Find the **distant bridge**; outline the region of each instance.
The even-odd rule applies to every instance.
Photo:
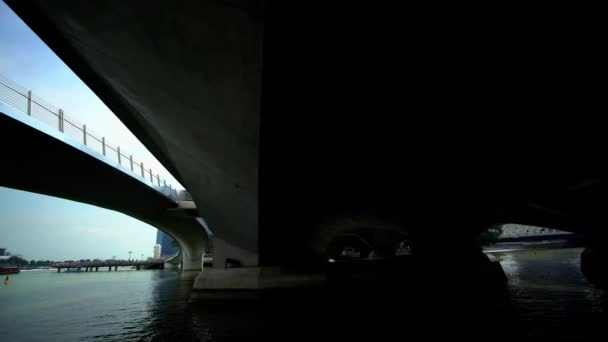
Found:
[[[148,268],[164,268],[164,260],[160,259],[161,260],[138,261],[132,260],[134,261],[115,260],[117,261],[100,261],[64,263],[57,263],[51,266],[57,269],[57,272],[61,272],[61,269],[76,269],[80,270],[84,269],[85,272],[99,271],[99,267],[108,267],[108,271],[112,270],[113,267],[116,272],[118,267],[136,267],[137,270]]]
[[[182,264],[182,270],[202,270],[202,258],[207,242],[206,224],[198,215],[197,208],[188,192],[177,189],[120,147],[110,144],[104,136],[95,134],[86,126],[66,116],[63,110],[34,95],[28,90],[0,75],[0,114],[0,145],[11,147],[3,151],[3,166],[0,170],[0,186],[76,201],[123,213],[166,232],[176,239],[180,246],[180,255],[166,262]]]
[[[129,174],[174,200],[192,201],[190,194],[184,190],[178,190],[158,173],[154,173],[151,167],[146,168],[143,162],[138,160],[124,149],[108,141],[105,136],[93,132],[90,128],[67,115],[64,110],[33,94],[31,90],[23,87],[0,74],[0,100],[32,118],[69,137],[75,139],[90,151],[103,156],[104,161],[116,167],[128,171]]]

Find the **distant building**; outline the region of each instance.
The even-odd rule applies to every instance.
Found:
[[[167,257],[176,255],[180,251],[177,243],[172,237],[160,230],[158,230],[157,235],[156,243],[161,246],[160,251],[160,257]]]
[[[6,250],[6,248],[0,248],[0,256],[5,256]]]
[[[156,258],[160,258],[161,256],[161,245],[159,244],[155,244],[153,248],[153,257]]]

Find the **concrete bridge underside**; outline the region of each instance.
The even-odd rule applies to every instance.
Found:
[[[331,235],[358,228],[398,229],[412,235],[421,253],[435,251],[443,245],[469,245],[480,231],[495,223],[520,223],[588,233],[604,239],[607,170],[601,152],[607,137],[583,114],[608,111],[606,55],[593,44],[606,30],[603,19],[592,14],[583,22],[575,20],[578,12],[566,7],[533,5],[490,5],[482,1],[439,8],[432,5],[359,1],[162,1],[141,3],[120,1],[87,2],[6,0],[9,5],[78,74],[193,195],[200,215],[206,219],[217,240],[215,267],[223,268],[223,258],[238,259],[243,267],[271,266],[308,267],[323,262],[324,241]]]
[[[26,123],[35,121],[22,113],[18,113],[19,120],[7,113],[11,108],[0,104],[0,144],[6,147],[2,154],[2,167],[0,167],[0,186],[42,194],[89,204],[123,213],[167,232],[177,240],[181,249],[180,258],[171,262],[183,262],[183,270],[201,270],[201,254],[207,246],[207,237],[204,228],[198,220],[184,212],[177,203],[126,173],[88,153],[64,141],[59,133],[49,130],[50,134],[39,130]],[[36,208],[31,208],[32,215],[36,215]]]

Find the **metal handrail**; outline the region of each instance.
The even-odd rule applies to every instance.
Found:
[[[81,136],[76,139],[90,150],[102,155],[106,159],[111,158],[116,161],[115,167],[128,171],[132,176],[137,178],[153,188],[175,200],[192,200],[190,194],[183,190],[179,190],[165,179],[158,174],[154,174],[151,168],[146,169],[142,161],[138,162],[132,154],[127,153],[117,145],[112,145],[104,136],[100,137],[94,135],[88,128],[86,124],[81,124],[76,120],[66,115],[62,109],[51,104],[38,96],[33,95],[31,91],[0,74],[0,101],[39,121],[44,123],[73,138],[77,135]],[[102,145],[100,149],[94,148],[92,143],[93,139]],[[70,135],[66,131],[66,122],[70,127]]]

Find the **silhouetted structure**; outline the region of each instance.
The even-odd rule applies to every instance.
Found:
[[[151,222],[171,233],[181,243],[182,269],[199,270],[207,238],[213,235],[214,265],[199,275],[194,287],[201,290],[246,290],[306,286],[323,282],[329,250],[335,240],[356,236],[388,258],[402,241],[412,240],[411,254],[441,275],[438,280],[462,279],[462,264],[475,268],[488,267],[477,242],[478,235],[493,225],[511,223],[557,229],[589,236],[594,253],[586,253],[583,270],[605,272],[608,261],[608,236],[605,226],[608,167],[603,158],[606,136],[594,121],[608,110],[606,57],[595,49],[607,30],[601,9],[539,4],[492,5],[482,2],[441,7],[428,3],[378,2],[203,1],[146,5],[125,1],[108,1],[91,3],[5,0],[32,29],[82,79],[192,195],[192,201],[157,199],[150,195],[138,197],[116,184],[123,181],[100,163],[82,159],[81,151],[70,151],[29,132],[24,126],[4,118],[0,142],[9,147],[24,135],[32,149],[6,149],[3,160],[1,174],[2,185],[117,208],[130,215]],[[64,110],[56,108],[57,128],[64,131]],[[17,99],[27,108],[32,94],[27,89]],[[40,164],[52,181],[41,181]],[[81,161],[83,166],[74,170],[64,167]],[[121,193],[100,184],[105,180]],[[63,152],[47,159],[53,149]],[[89,181],[95,170],[96,182]]]

